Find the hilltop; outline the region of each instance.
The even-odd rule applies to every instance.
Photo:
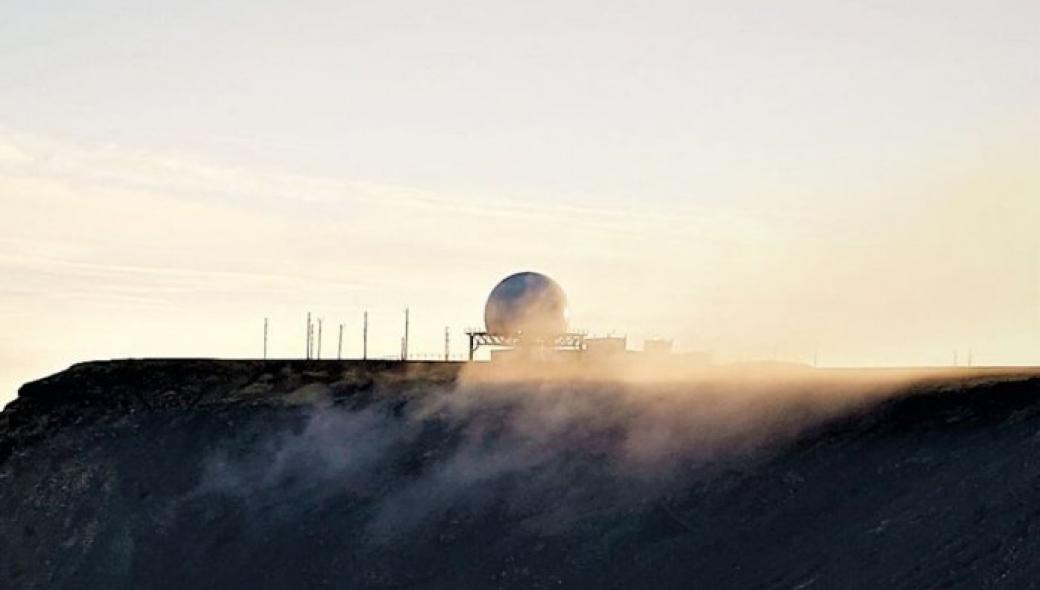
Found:
[[[467,368],[465,364],[338,361],[226,361],[185,359],[92,362],[26,385],[0,416],[0,586],[7,588],[358,587],[373,588],[548,587],[873,588],[1029,586],[1040,574],[1032,555],[1040,550],[1040,510],[1032,500],[1040,483],[1040,379],[1033,370],[935,372],[806,372],[796,375],[625,382],[608,375],[543,380],[534,375],[495,380],[487,367]]]

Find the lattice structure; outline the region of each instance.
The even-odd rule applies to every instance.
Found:
[[[469,360],[473,361],[475,352],[482,346],[517,347],[536,347],[558,349],[584,350],[585,344],[585,333],[566,333],[551,338],[533,341],[515,336],[498,335],[476,330],[467,330],[466,333],[469,338]]]

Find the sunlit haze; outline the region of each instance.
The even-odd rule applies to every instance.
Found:
[[[566,289],[572,326],[595,335],[627,335],[633,349],[650,337],[675,338],[677,350],[707,350],[720,362],[769,359],[839,365],[1040,365],[1040,3],[1033,1],[812,2],[307,2],[249,3],[6,2],[0,15],[0,404],[13,399],[19,384],[85,359],[152,356],[256,357],[262,353],[263,318],[270,318],[270,356],[303,357],[307,312],[324,319],[323,357],[335,356],[337,324],[345,324],[345,356],[360,356],[362,313],[370,313],[370,357],[398,356],[405,307],[410,308],[412,357],[443,355],[445,326],[451,329],[453,356],[465,355],[464,329],[482,325],[485,296],[501,278],[523,269],[545,272]]]

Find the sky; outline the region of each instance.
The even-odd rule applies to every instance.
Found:
[[[60,2],[0,1],[0,404],[14,398],[18,385],[84,360],[144,356],[254,357],[261,353],[263,317],[270,318],[272,356],[302,357],[307,311],[325,320],[324,351],[334,351],[337,326],[344,323],[346,355],[359,354],[361,313],[370,311],[372,356],[397,355],[405,306],[411,309],[413,355],[442,354],[445,326],[451,330],[454,355],[464,354],[464,329],[481,326],[484,298],[498,280],[520,269],[547,272],[568,291],[573,326],[597,334],[628,335],[634,349],[647,337],[673,337],[680,350],[711,350],[720,361],[764,358],[841,365],[943,365],[972,359],[976,364],[1040,364],[1040,36],[1040,4],[1030,1],[836,2],[832,0],[697,2],[346,2]]]

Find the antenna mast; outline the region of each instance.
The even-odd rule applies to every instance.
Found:
[[[309,337],[309,358],[314,360],[315,354],[315,326],[313,319],[310,324]]]
[[[363,330],[363,360],[367,360],[368,342],[368,311],[364,311]]]
[[[337,350],[337,360],[342,360],[342,352],[343,340],[344,324],[340,323],[339,326],[338,347]]]
[[[311,314],[312,313],[308,312],[306,322],[307,322],[306,329],[306,348],[305,359],[310,359],[311,357],[312,327]]]
[[[317,352],[317,359],[321,360],[322,333],[322,324],[323,322],[321,318],[318,318],[317,321],[318,329]]]
[[[267,360],[268,354],[268,332],[269,320],[266,316],[264,319],[263,346],[263,359]]]
[[[408,307],[405,310],[405,320],[404,335],[402,349],[402,360],[408,360],[409,340],[410,314]]]

